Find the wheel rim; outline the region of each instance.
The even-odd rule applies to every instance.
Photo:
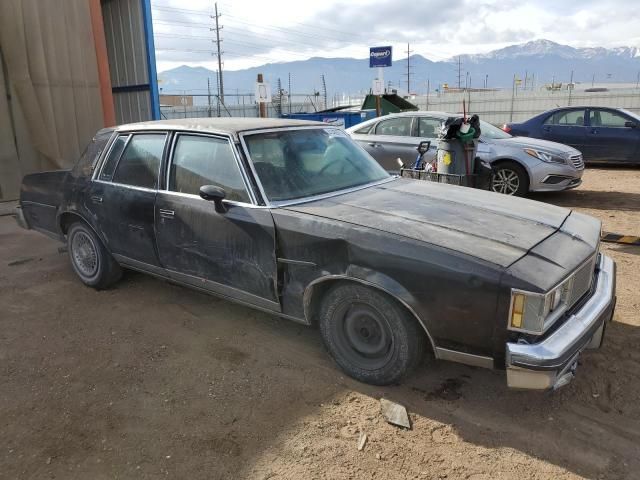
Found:
[[[97,273],[99,262],[96,247],[91,237],[85,232],[79,231],[74,234],[72,240],[71,247],[74,264],[79,272],[86,277],[92,277]]]
[[[520,185],[520,179],[517,173],[513,170],[506,168],[502,168],[495,173],[492,178],[492,190],[495,192],[510,195],[516,194]]]
[[[338,317],[337,326],[337,345],[344,357],[351,363],[360,369],[373,370],[381,368],[387,364],[393,353],[393,337],[387,322],[381,314],[368,305],[357,303],[351,303],[338,309],[334,314]]]

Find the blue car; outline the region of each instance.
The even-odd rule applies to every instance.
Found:
[[[547,140],[565,144],[575,148],[582,152],[583,158],[586,163],[620,163],[640,165],[640,116],[628,110],[602,107],[582,107],[576,106],[559,108],[547,111],[532,118],[522,123],[508,123],[503,126],[503,130],[515,136],[523,136]]]

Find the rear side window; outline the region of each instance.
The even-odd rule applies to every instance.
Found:
[[[208,185],[214,185],[225,189],[226,199],[248,203],[250,200],[231,146],[227,139],[182,134],[178,136],[175,146],[172,163],[170,168],[168,189],[172,191],[190,194],[199,195],[200,186]]]
[[[109,139],[113,133],[113,129],[103,129],[98,132],[87,146],[72,171],[73,177],[90,176]]]
[[[570,126],[584,126],[584,110],[573,110],[571,111],[563,111],[557,112],[548,117],[544,123],[547,125]]]
[[[166,134],[138,134],[133,136],[128,143],[120,160],[117,165],[115,173],[113,176],[113,182],[128,185],[153,189],[157,188],[159,169],[164,149]]]
[[[119,135],[114,141],[102,168],[99,178],[100,180],[111,181],[119,159],[131,135]]]
[[[411,134],[412,117],[398,117],[393,119],[384,120],[377,124],[375,132],[378,135],[405,136],[410,136]]]

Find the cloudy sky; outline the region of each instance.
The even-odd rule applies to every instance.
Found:
[[[394,45],[394,57],[405,57],[406,43],[410,42],[412,51],[433,60],[443,60],[462,53],[481,53],[513,44],[542,38],[577,47],[591,47],[640,46],[640,32],[637,27],[640,16],[640,2],[616,0],[354,0],[345,1],[264,0],[226,0],[217,2],[220,16],[224,69],[234,70],[275,62],[302,60],[314,56],[367,58],[369,45]],[[215,47],[213,25],[213,0],[152,0],[158,69],[162,71],[184,64],[217,69],[216,57],[211,53]]]

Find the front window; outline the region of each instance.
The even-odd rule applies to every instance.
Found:
[[[291,129],[248,135],[244,137],[249,155],[266,195],[270,201],[284,201],[298,199],[364,185],[389,178],[385,170],[372,158],[349,138],[343,130],[336,128],[322,128],[318,129]]]
[[[480,120],[481,134],[481,138],[485,139],[496,140],[512,138],[512,135],[493,125],[487,122]]]
[[[230,143],[228,139],[215,137],[180,134],[177,138],[172,161],[169,171],[169,180],[168,189],[171,191],[195,195],[199,195],[200,187],[208,184],[224,188],[227,199],[246,203],[250,201]]]

